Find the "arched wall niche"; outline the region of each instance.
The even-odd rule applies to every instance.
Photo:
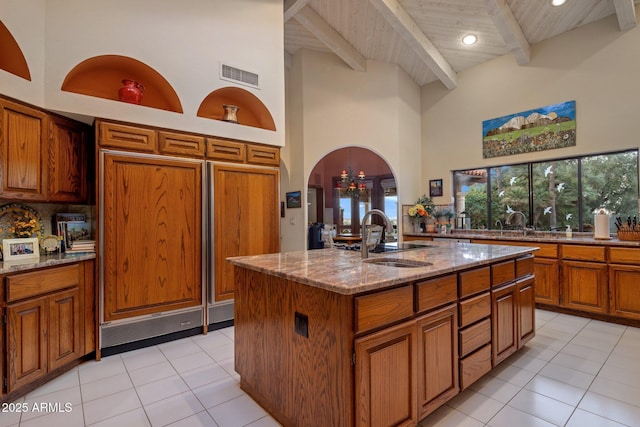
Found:
[[[183,113],[182,105],[175,91],[171,85],[163,76],[150,66],[136,59],[119,55],[101,55],[84,60],[74,67],[66,76],[61,88],[64,91],[118,101],[118,91],[122,85],[122,81],[126,79],[136,81],[144,86],[144,93],[140,105],[153,108],[179,113]]]
[[[28,65],[23,53],[16,40],[6,26],[0,20],[0,45],[2,48],[0,51],[0,68],[10,73],[29,81],[31,81],[31,77]]]
[[[229,104],[239,107],[237,114],[238,124],[274,131],[276,130],[275,123],[271,114],[262,101],[250,92],[241,88],[235,87],[223,87],[212,92],[203,100],[197,112],[197,116],[221,121],[224,113],[223,104]]]

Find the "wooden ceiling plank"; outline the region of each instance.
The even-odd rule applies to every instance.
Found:
[[[305,6],[295,15],[295,19],[320,40],[353,69],[359,71],[366,71],[366,58],[361,54],[348,42],[331,26],[309,6]]]
[[[295,16],[298,12],[304,8],[311,0],[285,0],[284,7],[284,23],[285,23]]]
[[[527,65],[530,61],[530,46],[519,24],[505,0],[486,0],[485,2],[487,11],[507,46],[519,65]]]
[[[614,4],[620,29],[620,31],[625,31],[630,29],[636,26],[637,22],[635,10],[634,0],[614,0]]]
[[[370,0],[370,2],[383,16],[387,21],[421,59],[434,73],[449,90],[454,89],[457,85],[457,77],[455,72],[447,61],[415,22],[397,0]]]

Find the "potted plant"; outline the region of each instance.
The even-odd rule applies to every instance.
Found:
[[[424,194],[417,199],[416,204],[409,209],[409,216],[414,220],[414,229],[416,233],[422,232],[422,224],[426,222],[425,230],[433,232],[435,227],[432,223],[432,219],[435,208],[432,199]],[[431,227],[429,226],[431,222]]]
[[[425,207],[421,203],[417,203],[409,208],[408,213],[409,217],[412,218],[414,227],[414,233],[421,233],[421,224],[423,218],[428,217],[428,213]]]
[[[443,211],[443,215],[446,219],[446,223],[445,223],[447,230],[448,233],[452,227],[452,223],[454,216],[455,218],[455,212],[450,209],[446,209]]]

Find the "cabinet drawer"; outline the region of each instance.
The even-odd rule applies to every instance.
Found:
[[[460,356],[463,357],[484,345],[491,342],[491,323],[490,319],[486,319],[459,332]]]
[[[159,152],[166,154],[186,155],[196,157],[200,157],[204,156],[205,148],[205,142],[204,137],[177,133],[174,133],[163,131],[158,132]]]
[[[457,297],[457,278],[455,274],[417,283],[416,285],[417,297],[417,311],[420,312],[432,309],[450,302],[456,301]]]
[[[227,140],[219,138],[206,138],[206,157],[210,159],[243,162],[246,160],[246,144],[240,142]]]
[[[529,275],[534,275],[534,255],[531,255],[520,258],[516,259],[515,263],[516,265],[516,277],[519,278]]]
[[[564,259],[581,260],[588,261],[605,262],[606,258],[604,246],[571,245],[562,245],[562,258]]]
[[[362,332],[386,325],[412,316],[413,312],[413,285],[409,285],[395,289],[376,293],[355,298],[356,324],[356,333]]]
[[[558,258],[558,245],[553,243],[541,243],[533,241],[526,241],[516,242],[510,241],[506,244],[512,246],[517,246],[538,247],[539,249],[533,253],[535,257],[552,258]]]
[[[499,263],[491,265],[491,285],[495,287],[514,280],[515,278],[515,261],[511,260]]]
[[[609,259],[611,263],[629,264],[640,265],[640,249],[615,247],[609,247]]]
[[[465,389],[491,370],[491,344],[488,344],[460,361],[460,382],[461,390]]]
[[[265,165],[280,166],[280,149],[277,147],[271,147],[248,145],[247,150],[247,162],[255,164]]]
[[[79,264],[53,268],[48,270],[44,270],[14,275],[6,278],[7,294],[7,302],[11,302],[75,286],[78,286],[80,282],[80,268]]]
[[[464,327],[473,323],[485,317],[488,317],[491,313],[491,297],[489,292],[485,293],[461,302],[460,303],[460,327]]]
[[[157,137],[155,130],[151,129],[137,127],[111,123],[106,123],[102,122],[99,127],[99,143],[103,146],[114,147],[146,152],[155,152],[157,143],[156,142]]]
[[[490,267],[484,267],[464,272],[459,274],[460,284],[460,299],[470,295],[490,289]]]

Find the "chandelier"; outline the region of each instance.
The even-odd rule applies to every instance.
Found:
[[[340,180],[337,181],[336,186],[336,190],[342,190],[349,194],[353,197],[358,197],[359,193],[366,191],[365,175],[364,171],[360,170],[357,176],[351,168],[347,169],[343,169],[340,176]]]

